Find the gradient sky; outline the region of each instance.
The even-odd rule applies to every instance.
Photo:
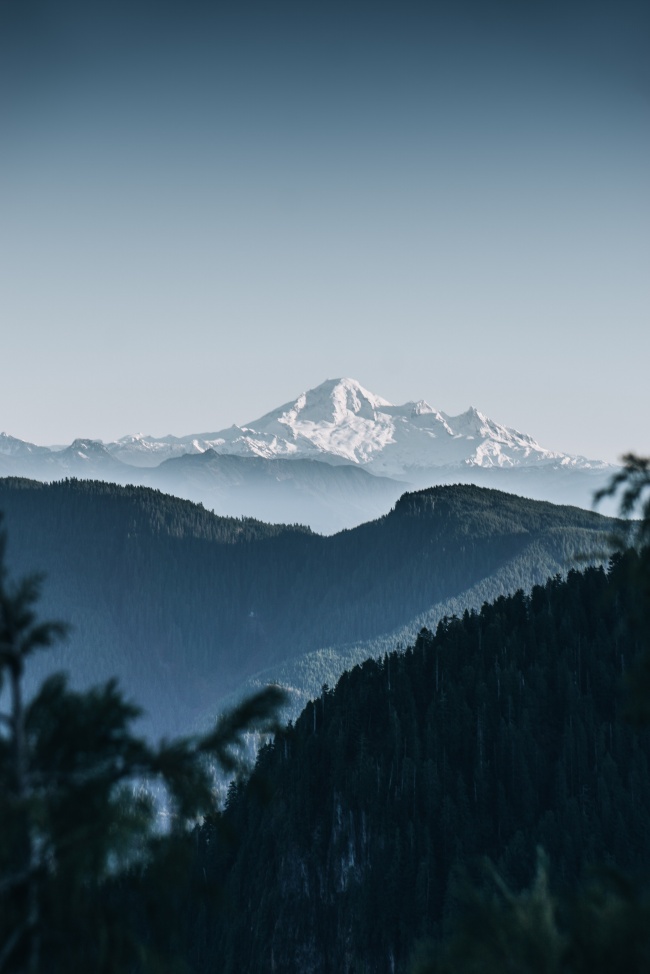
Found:
[[[246,423],[329,377],[347,375],[394,402],[423,398],[450,414],[474,405],[498,421],[526,431],[551,448],[613,460],[627,448],[650,454],[648,367],[650,352],[650,4],[623,0],[573,2],[289,2],[209,3],[198,0],[84,0],[0,0],[0,429],[37,443],[64,443],[80,435],[111,439],[129,432],[184,434]]]

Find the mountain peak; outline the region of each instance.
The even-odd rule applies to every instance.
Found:
[[[84,438],[76,438],[69,447],[72,449],[78,449],[91,450],[96,452],[106,450],[103,443],[100,439]]]
[[[436,409],[423,398],[396,405],[368,390],[356,379],[349,377],[329,378],[258,419],[217,432],[153,438],[139,433],[105,445],[101,441],[81,438],[57,454],[61,461],[74,454],[80,459],[105,462],[107,455],[133,466],[156,466],[163,460],[188,453],[199,454],[215,448],[220,455],[253,456],[268,458],[312,458],[333,464],[348,463],[364,466],[373,473],[410,481],[439,468],[464,470],[468,466],[505,468],[549,464],[575,468],[601,468],[602,464],[544,449],[530,436],[495,422],[473,406],[453,417]],[[0,438],[0,453],[10,457],[48,449],[36,447],[3,434]]]
[[[340,377],[326,380],[314,388],[303,392],[294,400],[238,429],[211,436],[212,443],[219,437],[220,452],[262,456],[313,457],[330,462],[346,461],[366,466],[375,473],[387,476],[408,477],[417,469],[475,466],[486,467],[505,467],[564,461],[563,455],[544,449],[531,437],[497,423],[473,406],[455,417],[440,412],[423,399],[398,406],[366,389],[357,379]],[[573,466],[577,458],[565,458]]]
[[[114,459],[101,440],[88,438],[77,438],[64,450],[58,455],[62,458],[87,461],[92,460],[108,460],[114,463]]]
[[[349,378],[337,378],[326,380],[314,388],[303,392],[294,400],[251,422],[247,422],[242,429],[249,435],[261,434],[265,437],[281,438],[286,441],[282,453],[286,456],[296,452],[296,445],[299,440],[301,453],[320,452],[321,448],[314,450],[314,438],[319,441],[330,432],[361,424],[375,424],[382,410],[392,406],[388,401],[368,391],[356,380]],[[335,450],[337,454],[356,463],[357,458],[351,455],[347,449]],[[264,450],[255,448],[259,455],[270,455]]]
[[[311,410],[322,407],[327,411],[332,410],[335,421],[340,421],[349,413],[356,415],[363,415],[373,419],[377,410],[383,407],[393,405],[388,401],[370,392],[361,385],[357,380],[350,378],[327,379],[314,389],[302,394],[296,402],[303,401],[302,409],[307,408]]]
[[[310,413],[320,413],[320,419],[325,420],[336,417],[339,421],[346,413],[360,414],[364,412],[369,413],[383,407],[392,405],[389,401],[368,391],[357,380],[345,377],[326,380],[314,388],[301,393],[294,402],[281,407],[283,412]]]
[[[437,414],[438,411],[431,406],[426,400],[422,399],[412,404],[411,414],[414,416],[420,416],[433,414]]]

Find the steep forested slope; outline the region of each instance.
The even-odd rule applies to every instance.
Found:
[[[435,488],[403,496],[389,515],[333,537],[320,537],[301,527],[271,526],[252,521],[216,517],[200,507],[146,488],[122,487],[95,482],[71,481],[43,485],[28,480],[0,480],[0,511],[5,511],[10,565],[17,574],[39,568],[47,573],[43,612],[72,622],[73,634],[66,649],[52,659],[52,665],[69,667],[76,682],[84,684],[116,674],[154,717],[159,728],[181,729],[257,670],[322,647],[375,638],[408,622],[433,606],[453,599],[460,608],[468,592],[480,584],[483,598],[530,585],[566,568],[575,555],[599,549],[613,522],[579,509],[559,507],[469,486]]]
[[[573,884],[587,863],[614,865],[631,872],[647,871],[650,860],[650,742],[647,731],[634,731],[621,717],[621,676],[647,642],[646,625],[638,616],[638,596],[627,583],[635,554],[614,561],[609,573],[593,568],[495,602],[461,618],[443,620],[435,634],[423,631],[412,649],[358,666],[306,708],[297,722],[263,751],[250,784],[232,788],[223,821],[234,840],[232,846],[219,843],[214,821],[206,823],[197,835],[197,870],[223,886],[222,912],[205,912],[199,898],[188,907],[188,956],[198,970],[249,971],[277,970],[289,974],[335,974],[404,971],[415,939],[439,934],[443,918],[453,911],[454,877],[460,867],[488,854],[515,889],[530,881],[537,844],[546,848],[557,883]]]

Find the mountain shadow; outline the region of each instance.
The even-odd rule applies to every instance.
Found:
[[[82,686],[116,675],[145,707],[156,730],[174,731],[213,716],[221,700],[255,672],[327,647],[375,639],[413,621],[436,605],[452,599],[461,611],[468,592],[481,590],[486,598],[531,585],[569,567],[576,555],[600,551],[615,522],[584,510],[554,506],[471,486],[441,487],[402,496],[388,516],[327,538],[300,526],[270,525],[249,519],[221,518],[196,505],[149,489],[71,480],[48,485],[20,479],[0,479],[0,508],[6,516],[9,568],[19,575],[39,565],[48,575],[43,598],[44,613],[71,621],[73,633],[65,648],[50,656],[53,666],[67,668]],[[491,578],[497,578],[497,591],[488,591]]]

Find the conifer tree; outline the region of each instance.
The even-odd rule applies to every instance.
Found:
[[[80,971],[115,972],[161,969],[155,945],[164,942],[167,953],[162,966],[173,971],[174,924],[178,923],[177,888],[183,885],[190,864],[188,825],[215,809],[214,772],[217,767],[229,772],[241,771],[244,736],[248,731],[273,732],[282,695],[278,687],[268,687],[222,718],[210,733],[151,745],[132,731],[140,708],[125,700],[115,681],[84,692],[72,690],[62,673],[48,677],[31,699],[25,699],[25,670],[34,654],[66,635],[65,624],[38,620],[36,608],[43,579],[36,575],[12,583],[5,568],[5,534],[0,532],[0,715],[0,974]],[[165,938],[157,937],[156,924],[165,928]]]
[[[573,895],[559,895],[549,885],[549,868],[545,855],[538,850],[537,874],[531,887],[518,893],[510,890],[493,866],[489,865],[493,888],[466,891],[465,911],[456,928],[455,935],[442,947],[426,941],[417,948],[410,974],[571,974],[645,974],[650,968],[650,893],[614,870],[597,873]],[[629,581],[635,595],[630,604],[643,638],[641,653],[627,678],[628,716],[638,724],[650,723],[650,459],[627,453],[623,458],[623,467],[595,497],[595,503],[608,496],[620,496],[620,517],[639,516],[631,534],[639,553],[628,561]],[[630,543],[628,529],[611,540],[620,551]]]

